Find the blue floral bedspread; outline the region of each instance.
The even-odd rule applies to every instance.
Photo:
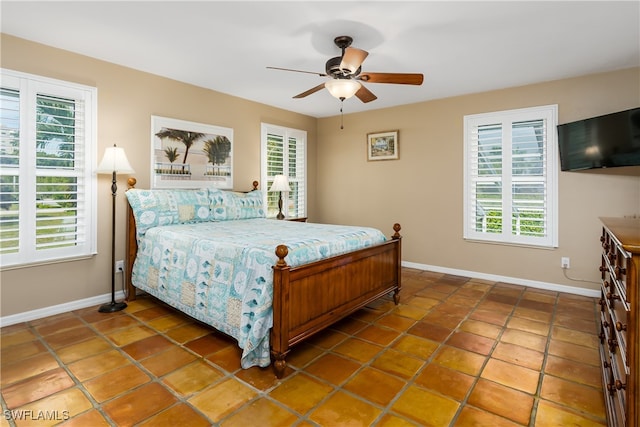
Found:
[[[235,338],[243,350],[241,364],[244,369],[253,366],[268,366],[270,362],[269,332],[273,324],[272,302],[273,292],[273,266],[276,262],[275,247],[280,244],[286,244],[290,250],[286,260],[289,265],[295,266],[374,245],[387,240],[382,232],[373,228],[281,221],[259,218],[253,219],[168,225],[150,228],[143,236],[139,236],[137,257],[133,266],[132,281],[134,286],[151,294],[183,312]]]

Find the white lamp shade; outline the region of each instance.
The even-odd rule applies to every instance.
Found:
[[[291,191],[289,186],[288,179],[285,175],[277,175],[274,177],[274,181],[270,189],[271,192],[286,192]]]
[[[124,149],[114,145],[113,147],[108,147],[105,151],[104,155],[97,169],[97,173],[107,173],[112,174],[113,172],[120,173],[130,174],[135,172],[131,166],[126,156]]]
[[[347,99],[355,95],[356,92],[360,89],[361,85],[358,81],[349,79],[333,79],[326,82],[325,86],[331,95],[339,99]]]

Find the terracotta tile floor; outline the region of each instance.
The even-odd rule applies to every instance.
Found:
[[[239,350],[232,340],[148,297],[141,297],[122,312],[104,315],[92,307],[1,329],[1,390],[3,415],[0,426],[52,425],[58,423],[81,426],[134,425],[144,426],[207,425],[236,426],[355,426],[359,425],[396,426],[424,425],[443,426],[512,426],[605,425],[605,412],[600,378],[596,331],[596,299],[409,269],[404,269],[401,303],[398,307],[386,296],[291,350],[286,377],[278,381],[270,368],[239,369]]]

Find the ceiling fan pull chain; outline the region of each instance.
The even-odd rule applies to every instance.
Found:
[[[341,116],[341,124],[340,129],[343,129],[343,103],[345,98],[340,98],[341,104],[340,110]]]

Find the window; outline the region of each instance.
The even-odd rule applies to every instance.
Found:
[[[306,217],[306,132],[299,130],[276,126],[263,123],[261,127],[261,157],[262,165],[261,188],[265,189],[267,212],[267,217],[275,218],[278,212],[278,194],[268,192],[276,175],[287,175],[291,192],[282,195],[289,198],[283,201],[283,214],[287,217]]]
[[[464,239],[547,247],[557,247],[557,139],[556,135],[557,105],[539,107],[468,116],[464,117]]]
[[[92,171],[96,145],[96,89],[79,85],[2,69],[1,73],[0,98],[0,255],[3,267],[56,261],[62,259],[84,257],[95,253],[95,199],[96,183]]]

